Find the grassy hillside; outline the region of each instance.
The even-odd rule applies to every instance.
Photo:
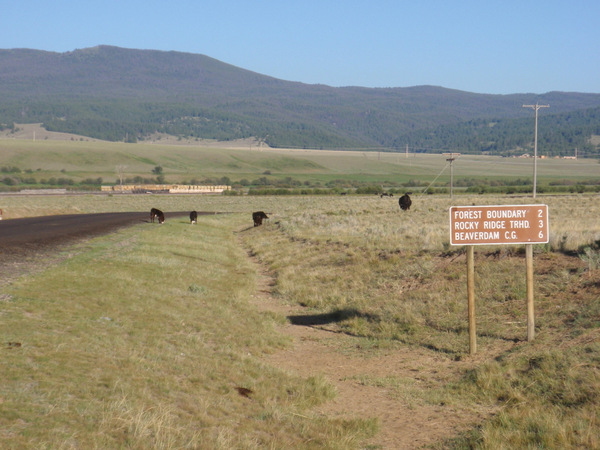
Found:
[[[258,189],[317,190],[332,193],[361,191],[375,193],[383,190],[397,193],[409,190],[416,192],[442,190],[449,193],[450,181],[450,169],[447,156],[398,152],[322,151],[273,149],[257,146],[233,148],[215,148],[192,145],[139,144],[96,142],[81,140],[58,141],[51,140],[0,139],[0,190],[9,190],[52,187],[98,190],[100,185],[118,185],[121,174],[125,183],[143,183],[225,184],[234,186],[234,192],[240,193]],[[533,160],[492,156],[462,155],[453,164],[453,186],[457,194],[469,190],[473,192],[490,192],[501,188],[503,192],[524,193],[531,192]],[[592,160],[538,159],[538,192],[596,191],[598,187],[598,163]],[[158,166],[161,170],[160,176],[154,172]]]

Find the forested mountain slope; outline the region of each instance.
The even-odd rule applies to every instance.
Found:
[[[42,122],[48,130],[69,132],[102,139],[138,141],[156,132],[188,137],[225,140],[254,137],[276,147],[345,148],[402,148],[409,145],[420,151],[438,151],[442,149],[470,152],[492,151],[502,153],[530,145],[533,133],[533,110],[521,106],[538,102],[552,107],[540,111],[540,124],[550,117],[554,132],[563,136],[552,140],[553,153],[568,152],[575,144],[593,155],[599,149],[588,142],[591,134],[600,134],[600,94],[553,92],[541,95],[529,94],[496,95],[478,94],[430,86],[391,88],[333,87],[284,81],[233,66],[203,55],[100,46],[64,53],[57,53],[25,49],[0,50],[0,127],[11,127],[15,123]]]

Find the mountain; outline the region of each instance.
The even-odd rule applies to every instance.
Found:
[[[541,95],[529,94],[493,95],[472,93],[431,86],[396,88],[333,87],[286,81],[242,69],[203,55],[184,53],[99,46],[62,53],[25,49],[0,49],[0,126],[11,127],[15,123],[42,122],[48,130],[76,133],[106,140],[141,140],[155,132],[190,137],[226,140],[255,137],[274,147],[347,148],[423,146],[455,147],[456,132],[461,135],[460,143],[469,141],[469,151],[480,151],[498,139],[487,131],[500,129],[512,121],[524,124],[520,127],[528,130],[523,147],[531,141],[533,111],[522,104],[550,104],[551,108],[540,112],[540,117],[584,114],[593,121],[584,133],[594,134],[594,124],[600,124],[600,94],[552,92]],[[485,146],[478,145],[477,136],[486,127]],[[446,140],[430,138],[441,132]]]

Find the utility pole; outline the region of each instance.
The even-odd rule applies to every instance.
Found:
[[[537,103],[534,105],[523,105],[523,107],[531,108],[535,110],[535,123],[534,146],[534,158],[533,181],[533,198],[536,199],[537,171],[537,146],[538,124],[538,110],[541,108],[549,107],[549,105],[540,105]]]
[[[445,153],[443,154],[450,157],[445,160],[450,163],[450,197],[453,198],[453,162],[456,158],[456,157],[460,156],[460,153]]]
[[[121,193],[123,190],[123,184],[124,172],[127,167],[126,165],[117,165],[116,168],[117,173],[119,177],[120,183],[120,187]]]

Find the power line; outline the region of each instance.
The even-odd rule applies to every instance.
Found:
[[[425,194],[427,191],[436,181],[446,169],[446,168],[451,164],[447,163],[434,179],[421,193],[421,196]]]

